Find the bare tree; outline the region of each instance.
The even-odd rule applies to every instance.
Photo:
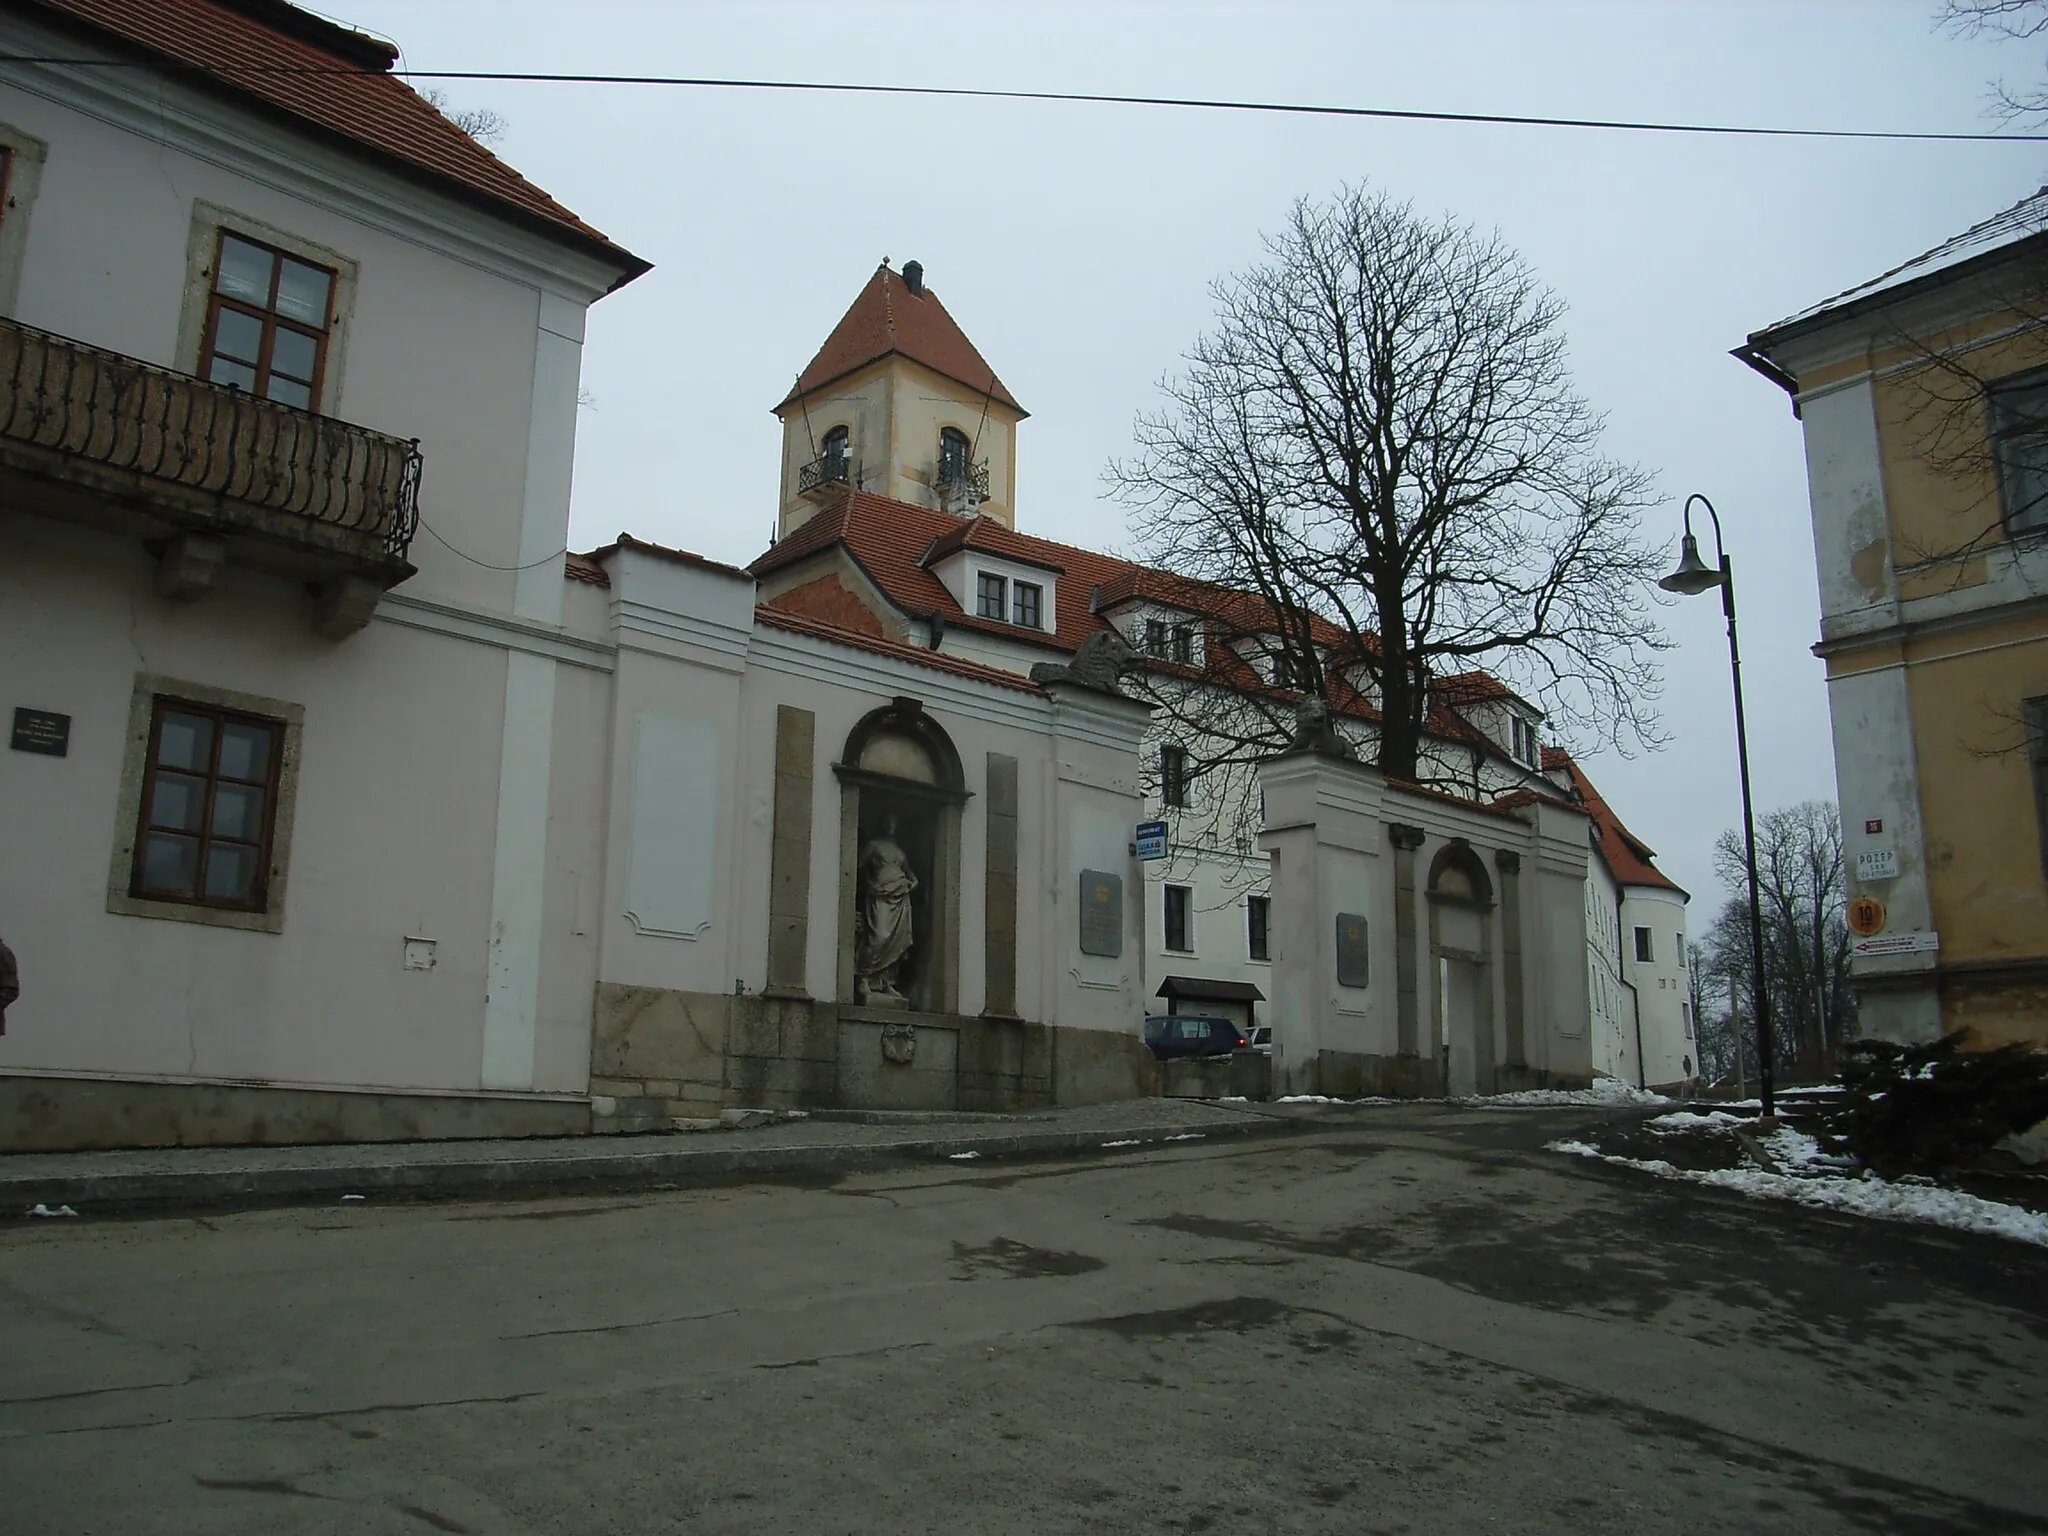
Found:
[[[1832,802],[1814,800],[1765,813],[1757,825],[1759,899],[1763,921],[1766,976],[1775,1024],[1774,1060],[1810,1079],[1823,1073],[1854,1030],[1855,1004],[1849,985],[1849,936],[1845,919],[1844,846],[1838,811]],[[1709,930],[1704,948],[1707,975],[1723,987],[1732,979],[1746,1016],[1754,1020],[1755,977],[1747,896],[1727,902]],[[1716,872],[1733,887],[1747,884],[1740,834],[1732,829],[1722,832],[1715,845]]]
[[[488,108],[456,108],[444,91],[436,86],[420,90],[420,96],[465,134],[480,143],[489,146],[502,137],[508,126],[506,119],[500,113]]]
[[[1935,16],[1936,26],[1964,38],[1990,34],[2024,41],[2048,33],[2048,0],[1944,0]],[[2048,87],[2037,85],[2014,87],[2000,80],[1992,84],[1994,111],[2011,122],[2038,117],[2048,112]]]
[[[1129,507],[1148,564],[1244,596],[1251,619],[1235,628],[1272,652],[1291,692],[1334,719],[1371,718],[1364,744],[1388,775],[1413,780],[1430,766],[1425,748],[1433,679],[1478,668],[1502,672],[1577,733],[1627,747],[1658,744],[1656,653],[1666,645],[1646,599],[1662,560],[1640,535],[1639,518],[1656,501],[1648,474],[1598,452],[1602,422],[1567,378],[1561,302],[1502,241],[1447,218],[1435,221],[1361,184],[1321,204],[1299,201],[1260,263],[1214,284],[1218,321],[1187,353],[1184,372],[1163,382],[1168,407],[1137,419],[1135,454],[1108,469],[1111,490]],[[1247,755],[1293,735],[1292,704],[1281,718],[1256,710]]]

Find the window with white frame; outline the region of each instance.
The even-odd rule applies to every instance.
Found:
[[[977,576],[977,617],[1003,621],[1007,616],[1008,580],[1003,575],[981,571]]]
[[[1018,626],[1033,629],[1042,629],[1043,589],[1040,585],[1019,580],[1013,584],[1014,608],[1014,621]]]

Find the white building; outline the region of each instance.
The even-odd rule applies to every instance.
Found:
[[[1140,1026],[1167,979],[1254,987],[1270,1005],[1281,1082],[1330,1092],[1583,1082],[1596,1070],[1585,902],[1596,819],[1540,768],[1535,713],[1487,679],[1451,679],[1432,729],[1439,768],[1464,796],[1387,785],[1369,770],[1297,754],[1257,770],[1273,813],[1239,839],[1140,866],[1132,830],[1160,800],[1160,734],[1089,643],[1113,629],[1145,647],[1163,601],[1132,565],[1014,532],[1017,405],[913,271],[878,273],[788,400],[779,543],[746,572],[635,539],[564,556],[584,309],[647,268],[464,137],[390,73],[391,49],[273,0],[55,0],[0,19],[0,53],[80,63],[0,63],[0,704],[12,731],[0,771],[0,931],[19,957],[24,991],[0,1040],[0,1148],[577,1132],[660,1125],[734,1104],[1013,1107],[1156,1092]],[[1266,958],[1246,902],[1265,896]],[[1166,890],[1193,891],[1172,929]]]

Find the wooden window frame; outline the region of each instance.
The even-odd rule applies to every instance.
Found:
[[[320,414],[325,391],[329,349],[335,327],[335,312],[343,274],[336,269],[225,225],[216,229],[208,297],[196,373],[211,383],[219,318],[224,307],[257,320],[262,328],[253,384],[245,393],[275,406]],[[308,405],[301,407],[272,399],[268,393],[276,335],[279,326],[313,338],[315,351]],[[274,260],[267,306],[263,310],[220,292],[220,276],[226,240],[231,238],[268,253]],[[286,259],[322,272],[328,277],[326,311],[318,331],[278,313],[276,306]]]
[[[283,718],[167,694],[155,694],[152,701],[127,893],[132,900],[206,908],[228,912],[262,914],[271,910],[270,874],[274,853],[289,722]],[[150,820],[158,776],[162,728],[167,713],[184,713],[209,719],[213,726],[208,764],[203,774],[193,773],[188,777],[203,777],[205,785],[200,826],[196,833],[195,890],[189,895],[144,885],[144,873],[149,837],[155,829]],[[263,781],[229,778],[226,783],[260,787],[265,794],[259,840],[220,838],[221,842],[256,849],[256,872],[249,899],[239,900],[205,895],[207,856],[214,845],[213,818],[218,788],[223,781],[219,766],[224,726],[235,723],[261,727],[272,740]]]
[[[1020,627],[1043,630],[1044,598],[1044,589],[1042,585],[1018,580],[1011,583],[1013,621]],[[1030,594],[1028,605],[1032,617],[1026,618],[1026,593]]]
[[[980,571],[976,573],[976,617],[987,620],[1004,621],[1008,618],[1009,578],[994,572]]]

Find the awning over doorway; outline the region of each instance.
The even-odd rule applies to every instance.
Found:
[[[1167,976],[1156,994],[1173,1002],[1190,1001],[1249,1003],[1266,1001],[1263,994],[1255,985],[1247,982],[1218,980],[1197,977]]]

